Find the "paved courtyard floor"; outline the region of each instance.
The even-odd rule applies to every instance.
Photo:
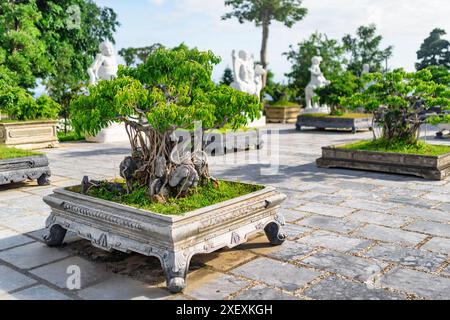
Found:
[[[50,187],[38,187],[35,182],[0,187],[0,299],[296,299],[450,299],[450,181],[428,181],[412,177],[336,169],[328,170],[316,168],[314,161],[320,156],[321,146],[370,137],[372,133],[360,133],[353,135],[347,133],[311,131],[296,132],[291,125],[275,125],[270,128],[279,129],[279,171],[267,176],[268,166],[254,161],[258,151],[243,152],[212,158],[212,173],[219,177],[274,185],[288,195],[282,211],[287,222],[285,229],[289,240],[281,247],[271,247],[264,236],[256,236],[249,242],[236,248],[205,255],[194,256],[188,277],[188,286],[183,294],[171,295],[165,288],[164,276],[157,259],[134,254],[106,253],[92,247],[88,242],[69,235],[62,249],[47,248],[42,242],[45,220],[50,211],[41,199],[55,188],[78,184],[85,174],[94,180],[118,177],[118,165],[129,150],[127,144],[114,145],[79,143],[63,144],[60,148],[47,151],[53,174]],[[70,290],[66,287],[68,266],[81,267],[81,290]],[[259,151],[261,156],[268,148]]]

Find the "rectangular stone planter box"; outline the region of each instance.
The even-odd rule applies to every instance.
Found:
[[[443,180],[450,175],[450,153],[439,156],[427,156],[407,154],[353,150],[340,149],[339,146],[332,146],[322,148],[322,158],[317,160],[317,166],[325,168],[341,168],[383,172],[410,175],[421,177],[432,180]]]
[[[203,137],[205,148],[205,152],[209,155],[215,156],[222,155],[227,153],[250,150],[259,149],[263,148],[263,143],[259,129],[251,129],[246,131],[228,132],[224,133],[216,132],[206,132]]]
[[[278,107],[266,106],[265,111],[266,109],[266,117],[268,122],[271,123],[295,123],[300,113],[300,107]]]
[[[373,117],[369,115],[363,118],[339,117],[334,118],[332,117],[318,117],[303,115],[299,115],[297,121],[296,125],[296,129],[299,131],[306,127],[314,127],[318,129],[350,129],[354,133],[360,130],[372,130],[372,121]]]
[[[38,179],[37,180],[39,185],[46,185],[51,174],[47,157],[44,155],[39,155],[35,156],[25,157],[0,160],[0,185]]]
[[[173,293],[183,291],[191,257],[196,254],[210,253],[225,247],[231,248],[246,242],[251,234],[265,231],[270,242],[274,245],[281,245],[286,237],[280,232],[285,219],[278,213],[279,206],[286,197],[270,186],[259,191],[221,203],[190,212],[182,216],[172,216],[162,215],[99,199],[62,189],[56,189],[53,193],[43,199],[51,208],[51,213],[46,222],[49,234],[44,238],[49,246],[61,246],[67,230],[73,231],[80,237],[91,241],[93,245],[106,251],[117,250],[124,252],[134,252],[159,258],[166,275],[168,287]]]
[[[23,149],[34,149],[53,148],[58,146],[57,129],[57,121],[49,120],[44,120],[40,121],[7,122],[4,123],[0,123],[0,144]]]

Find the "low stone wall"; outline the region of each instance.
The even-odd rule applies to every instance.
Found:
[[[317,160],[317,166],[325,168],[342,168],[384,172],[417,176],[432,180],[443,180],[450,176],[450,153],[440,156],[427,156],[407,154],[353,150],[342,149],[336,146],[322,148],[322,158]]]
[[[296,125],[296,129],[300,131],[305,127],[312,127],[320,129],[348,129],[355,133],[360,130],[372,130],[372,116],[368,115],[369,116],[363,118],[341,117],[316,117],[308,115],[299,115],[297,121]]]
[[[58,147],[59,144],[57,136],[57,121],[49,120],[44,120],[42,121],[7,122],[3,123],[0,123],[0,144],[23,149],[34,149],[53,148]]]

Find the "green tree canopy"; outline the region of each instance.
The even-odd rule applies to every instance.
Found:
[[[42,17],[37,7],[35,0],[25,1],[4,0],[0,4],[0,69],[2,76],[13,82],[26,90],[32,90],[36,85],[36,79],[46,77],[52,69],[50,61],[47,55],[47,47],[40,30],[37,26]]]
[[[385,65],[388,59],[392,56],[393,49],[392,45],[382,50],[380,47],[383,39],[381,35],[376,34],[377,30],[376,25],[372,24],[367,26],[360,26],[356,32],[356,36],[346,35],[342,40],[344,49],[349,56],[347,69],[355,74],[355,75],[360,76],[362,72],[364,64],[368,64],[370,66],[371,72],[381,72],[385,69]]]
[[[228,86],[235,81],[234,80],[233,71],[232,72],[231,68],[227,67],[224,71],[223,75],[221,79],[220,84],[226,85]]]
[[[315,56],[322,56],[321,69],[327,79],[342,72],[343,68],[343,49],[338,40],[328,38],[327,35],[320,33],[315,33],[310,36],[310,38],[301,42],[295,47],[291,45],[290,47],[290,51],[285,54],[292,65],[291,72],[285,75],[289,78],[290,86],[300,91],[303,98],[304,93],[304,89],[308,84],[311,78],[310,68],[312,64],[311,60]]]
[[[247,123],[247,115],[253,120],[260,114],[261,106],[257,97],[235,90],[227,86],[215,84],[211,78],[213,68],[221,60],[210,51],[204,52],[181,45],[173,49],[160,48],[149,54],[146,62],[134,67],[121,67],[117,78],[109,81],[101,81],[95,86],[89,86],[89,95],[81,96],[72,103],[73,126],[79,131],[94,134],[112,122],[124,122],[129,136],[132,149],[132,158],[127,159],[121,166],[121,173],[127,180],[129,187],[136,185],[149,187],[149,196],[173,196],[184,193],[199,182],[210,179],[206,159],[202,150],[183,152],[180,162],[174,160],[174,151],[176,144],[173,138],[174,131],[179,128],[192,128],[195,121],[201,121],[203,129],[220,127],[227,124],[236,129]],[[133,167],[138,168],[131,174],[123,174]]]
[[[441,38],[446,35],[445,30],[439,28],[435,28],[425,40],[422,44],[420,49],[417,53],[417,57],[419,61],[416,65],[416,69],[419,70],[426,68],[429,66],[441,66],[447,68],[447,70],[450,70],[450,41]]]
[[[150,46],[144,47],[135,48],[133,47],[127,48],[123,48],[119,51],[119,55],[124,59],[127,66],[131,66],[146,62],[148,56],[157,49],[163,47],[161,44],[157,43]]]
[[[290,28],[297,22],[303,19],[307,13],[307,9],[302,6],[303,0],[225,0],[225,5],[232,7],[232,11],[224,15],[222,19],[226,19],[237,18],[240,23],[244,23],[245,21],[254,22],[258,27],[262,25],[262,32],[263,32],[260,58],[263,68],[267,68],[268,63],[267,58],[267,47],[269,35],[269,27],[272,21],[277,21],[282,23],[286,26]]]

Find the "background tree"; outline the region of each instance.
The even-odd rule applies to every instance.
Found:
[[[289,78],[290,86],[297,90],[301,99],[304,97],[304,89],[308,84],[311,78],[311,74],[309,70],[312,64],[311,60],[315,56],[320,55],[323,59],[321,65],[321,69],[327,79],[342,72],[343,68],[343,49],[337,40],[328,38],[326,34],[318,33],[316,32],[310,36],[310,38],[299,43],[296,48],[291,45],[290,47],[290,51],[285,54],[292,65],[291,72],[285,75]]]
[[[224,73],[221,79],[220,84],[229,86],[230,84],[234,82],[233,70],[232,72],[231,68],[227,67],[224,71]]]
[[[110,81],[100,81],[98,85],[89,87],[89,95],[83,95],[73,102],[72,107],[73,124],[78,132],[87,132],[93,135],[113,122],[124,122],[128,133],[132,150],[132,156],[127,158],[121,165],[121,175],[126,179],[129,190],[136,186],[148,188],[148,195],[160,201],[187,193],[191,188],[211,180],[209,173],[207,159],[202,147],[185,150],[176,150],[177,142],[173,137],[174,131],[179,128],[192,128],[195,121],[201,121],[203,130],[222,127],[227,124],[235,129],[248,123],[247,114],[253,121],[259,114],[261,107],[257,97],[233,89],[228,86],[215,84],[211,79],[213,68],[221,60],[211,52],[202,52],[196,49],[191,50],[183,45],[172,50],[161,48],[154,51],[147,58],[146,62],[135,67],[121,67],[117,78]],[[191,142],[189,130],[187,142]]]
[[[357,29],[356,36],[348,35],[344,36],[342,40],[344,49],[348,55],[348,64],[347,69],[355,74],[355,75],[360,76],[362,72],[364,64],[369,64],[372,72],[383,72],[386,68],[387,60],[392,56],[393,46],[390,46],[384,49],[379,48],[383,39],[381,35],[376,34],[377,30],[376,25],[372,24],[367,26],[361,26]]]
[[[419,61],[416,65],[416,69],[419,70],[426,68],[429,66],[441,66],[447,68],[447,70],[450,70],[450,41],[441,38],[446,35],[445,30],[439,28],[435,28],[425,40],[422,44],[420,49],[417,53],[417,57]]]
[[[307,13],[307,9],[302,6],[302,0],[225,0],[225,5],[232,7],[232,12],[226,14],[221,18],[224,19],[237,18],[240,23],[244,23],[246,21],[254,22],[257,27],[262,26],[262,42],[260,54],[260,61],[264,69],[267,69],[268,64],[267,57],[267,49],[269,34],[269,28],[273,20],[283,23],[286,26],[290,28],[297,22],[303,19]]]
[[[37,26],[42,17],[34,0],[26,1],[4,0],[0,4],[0,73],[9,79],[8,81],[13,83],[30,92],[36,86],[37,78],[44,78],[51,72],[51,64],[47,54],[48,49],[45,42],[42,38],[42,34]]]
[[[146,62],[148,56],[152,53],[157,49],[163,47],[161,44],[157,43],[150,46],[137,48],[129,47],[131,48],[123,48],[118,52],[120,56],[124,59],[127,66],[131,66]]]

